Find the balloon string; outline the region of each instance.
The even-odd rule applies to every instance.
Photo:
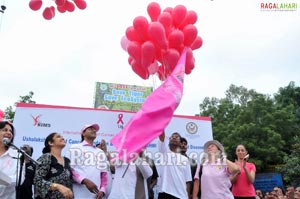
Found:
[[[153,88],[152,93],[157,87],[158,89],[158,87],[155,75],[152,75],[152,86]]]
[[[166,79],[167,75],[166,75],[168,71],[167,70],[167,69],[164,57],[162,51],[159,53],[161,53],[162,61],[162,66],[160,67],[163,67],[162,80],[163,81]]]

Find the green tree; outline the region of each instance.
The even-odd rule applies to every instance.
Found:
[[[279,88],[279,91],[274,96],[278,112],[278,118],[279,116],[283,119],[277,121],[277,129],[281,134],[286,143],[283,149],[287,155],[284,156],[283,161],[283,165],[277,167],[277,171],[281,172],[283,177],[284,182],[289,185],[296,186],[300,185],[300,122],[300,87],[296,87],[293,81],[288,84],[288,86]]]
[[[247,148],[251,156],[251,160],[255,163],[258,171],[262,171],[266,169],[268,165],[282,163],[282,158],[285,154],[283,150],[285,143],[280,133],[277,129],[277,122],[282,120],[279,114],[283,114],[281,110],[276,110],[276,106],[274,104],[274,100],[267,95],[261,94],[253,90],[249,90],[241,86],[238,87],[232,84],[226,92],[226,97],[220,99],[214,98],[210,99],[206,97],[201,105],[200,103],[200,115],[212,117],[212,122],[214,137],[223,143],[227,152],[228,158],[235,160],[235,147],[239,144],[244,144]]]
[[[279,88],[279,91],[274,96],[279,116],[277,117],[281,117],[282,121],[277,121],[277,127],[283,138],[286,142],[286,144],[284,148],[284,151],[289,154],[291,153],[291,147],[294,143],[292,142],[294,142],[293,138],[297,136],[300,136],[300,87],[296,87],[294,82],[290,82],[288,86]]]
[[[277,172],[278,170],[281,174],[282,172],[283,179],[286,184],[293,186],[299,186],[300,182],[300,138],[299,136],[295,136],[292,140],[294,144],[292,145],[291,150],[291,154],[285,156],[284,159],[284,165],[280,167],[277,168]]]
[[[35,104],[36,102],[32,100],[34,93],[35,92],[30,91],[29,94],[24,96],[20,96],[20,98],[14,105],[14,107],[12,106],[7,107],[4,112],[5,112],[5,117],[4,117],[5,119],[10,121],[13,122],[13,120],[15,112],[15,108],[18,102],[19,103],[30,103]]]

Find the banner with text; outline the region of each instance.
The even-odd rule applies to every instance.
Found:
[[[120,110],[131,111],[135,112],[138,111],[145,100],[150,94],[154,89],[151,87],[146,87],[133,85],[129,85],[112,83],[96,82],[95,97],[94,104],[94,108],[108,109],[111,110]]]
[[[110,142],[111,138],[123,129],[135,113],[126,111],[106,110],[86,108],[59,106],[35,104],[29,104],[19,103],[17,106],[13,123],[16,130],[14,144],[19,147],[26,143],[34,147],[33,159],[37,159],[42,153],[45,138],[52,132],[58,132],[65,138],[67,144],[63,151],[64,156],[70,145],[81,141],[80,131],[83,125],[97,123],[100,127],[95,143],[95,144],[99,143],[102,139],[106,140],[108,150],[112,152],[116,150]],[[188,140],[188,154],[193,153],[193,156],[196,160],[199,157],[194,157],[196,155],[200,157],[200,153],[202,152],[204,143],[209,140],[213,139],[211,120],[209,117],[186,116],[174,115],[170,123],[165,130],[168,137],[174,132],[178,132]],[[157,138],[147,146],[147,153],[154,153],[158,151],[157,146],[158,138]]]

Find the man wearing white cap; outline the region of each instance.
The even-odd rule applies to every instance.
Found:
[[[74,199],[83,199],[92,198],[101,199],[105,194],[108,178],[107,180],[106,156],[104,152],[100,149],[95,146],[94,141],[97,135],[97,132],[100,128],[98,124],[88,124],[83,127],[81,131],[81,135],[82,141],[81,143],[71,145],[69,151],[71,163],[73,178],[75,182],[73,186],[74,195]]]

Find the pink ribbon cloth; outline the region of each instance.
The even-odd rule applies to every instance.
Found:
[[[178,62],[175,68],[171,74],[167,78],[154,92],[149,95],[143,104],[140,110],[133,116],[125,127],[116,135],[111,139],[111,143],[115,146],[118,152],[118,158],[123,161],[128,162],[134,158],[136,154],[140,152],[151,142],[160,135],[171,120],[173,115],[181,100],[183,92],[183,84],[185,68],[186,56],[186,49],[184,49]]]

